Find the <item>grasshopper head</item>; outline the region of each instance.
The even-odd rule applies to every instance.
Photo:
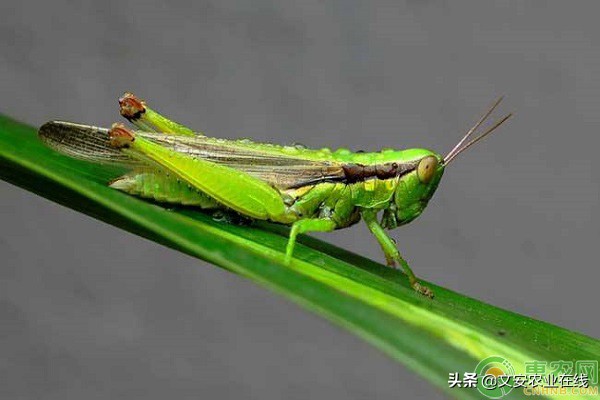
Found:
[[[395,191],[392,206],[384,212],[382,225],[389,229],[408,223],[418,217],[426,207],[438,186],[445,169],[458,155],[493,132],[513,114],[508,114],[496,122],[492,126],[475,138],[468,140],[472,135],[487,119],[501,101],[501,96],[487,111],[480,119],[462,138],[445,157],[432,151],[423,149],[410,149],[405,153],[415,166],[413,170],[401,176]]]
[[[405,224],[413,220],[419,216],[425,208],[435,192],[443,175],[445,166],[442,156],[432,151],[424,149],[411,149],[410,152],[415,155],[415,168],[411,171],[405,174],[399,179],[394,195],[394,215],[384,215],[384,224],[389,228]]]

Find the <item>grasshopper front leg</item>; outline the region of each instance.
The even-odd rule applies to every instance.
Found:
[[[384,230],[377,220],[377,211],[372,209],[362,209],[361,214],[370,231],[376,238],[384,252],[388,265],[392,266],[396,264],[396,263],[400,265],[408,277],[410,285],[415,291],[431,298],[434,296],[430,288],[419,283],[417,278],[408,264],[401,255],[393,241]]]

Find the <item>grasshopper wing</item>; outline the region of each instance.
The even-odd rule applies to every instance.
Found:
[[[268,144],[253,143],[248,141],[217,139],[203,136],[176,136],[145,132],[134,132],[139,136],[173,151],[239,170],[268,183],[272,186],[282,190],[325,182],[342,181],[346,178],[342,164],[332,160],[320,159],[289,154],[285,147]],[[44,124],[39,130],[39,136],[47,145],[62,153],[72,157],[98,163],[116,163],[134,167],[143,166],[144,162],[131,156],[127,153],[110,145],[108,129],[68,122],[54,121]]]
[[[109,138],[108,129],[93,126],[61,121],[52,121],[46,123],[40,127],[38,133],[41,140],[50,147],[64,154],[75,158],[98,163],[114,163],[130,165],[134,165],[140,163],[119,150],[114,148],[109,145]]]
[[[295,188],[325,182],[335,182],[343,181],[346,177],[342,164],[334,160],[320,159],[289,154],[285,147],[268,144],[253,143],[246,140],[229,140],[198,136],[194,137],[180,136],[169,136],[155,133],[137,132],[136,134],[146,139],[178,152],[243,171],[256,178],[262,180],[279,189]]]

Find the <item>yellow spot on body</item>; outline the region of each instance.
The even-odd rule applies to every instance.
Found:
[[[375,190],[377,185],[377,181],[374,179],[369,179],[364,182],[364,190],[367,191],[373,191]]]
[[[383,181],[384,186],[386,191],[390,191],[394,189],[396,184],[396,180],[394,179],[388,179]]]
[[[300,198],[307,194],[313,187],[314,186],[306,186],[302,187],[286,191],[286,195],[287,194],[293,197]]]

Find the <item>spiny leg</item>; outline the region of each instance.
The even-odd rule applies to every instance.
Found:
[[[180,153],[147,140],[120,124],[114,124],[109,133],[110,145],[121,150],[135,159],[141,160],[151,165],[155,165],[171,173],[194,188],[206,194],[224,206],[250,218],[273,221],[283,223],[290,223],[298,218],[285,204],[281,194],[274,188],[267,183],[249,175],[245,172],[199,158]]]
[[[375,236],[385,254],[388,264],[393,266],[396,262],[400,265],[408,277],[411,287],[416,291],[433,299],[433,292],[427,287],[419,283],[416,277],[408,264],[401,255],[393,241],[384,230],[377,220],[377,210],[365,209],[361,213],[363,218],[372,234]]]
[[[195,132],[188,128],[174,121],[170,120],[147,106],[145,101],[140,99],[132,93],[126,92],[119,98],[120,114],[127,119],[142,131],[153,132],[158,132],[168,134],[190,136],[203,135],[199,132]]]
[[[290,264],[296,241],[297,235],[309,232],[328,232],[332,231],[337,227],[334,221],[330,219],[305,219],[294,222],[290,231],[289,239],[286,247],[285,264]]]

